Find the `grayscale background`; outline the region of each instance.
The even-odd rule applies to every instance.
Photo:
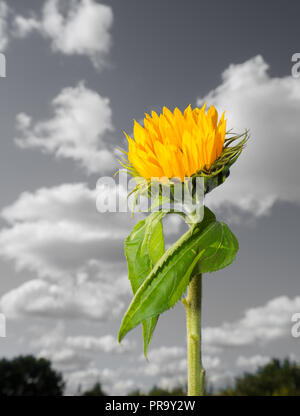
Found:
[[[125,146],[123,130],[131,134],[134,119],[141,120],[145,112],[161,110],[163,106],[184,108],[188,105],[196,106],[206,100],[221,111],[226,110],[229,126],[238,132],[249,129],[252,136],[242,156],[232,169],[230,179],[207,198],[207,204],[216,211],[219,218],[229,223],[240,242],[240,251],[234,264],[225,270],[204,276],[203,349],[209,383],[216,389],[229,383],[236,374],[253,370],[273,357],[288,357],[299,362],[300,339],[291,336],[293,313],[300,312],[299,233],[300,78],[292,76],[292,55],[300,52],[299,2],[295,1],[181,0],[114,0],[101,2],[94,0],[29,0],[25,1],[0,1],[0,51],[6,55],[8,77],[0,79],[0,188],[1,223],[0,236],[0,310],[6,317],[6,338],[0,338],[1,356],[8,357],[29,353],[49,358],[54,367],[62,371],[67,384],[67,395],[90,388],[98,379],[106,392],[123,395],[138,388],[146,391],[154,385],[170,388],[184,382],[186,377],[185,324],[184,308],[180,304],[161,316],[150,349],[148,362],[143,359],[141,332],[139,328],[131,332],[120,347],[116,340],[121,318],[131,298],[123,249],[124,239],[138,218],[116,213],[99,214],[96,210],[96,181],[101,176],[111,176],[118,169],[116,147]],[[166,225],[168,244],[184,231],[184,225],[172,217]]]

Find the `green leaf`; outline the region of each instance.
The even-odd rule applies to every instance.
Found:
[[[221,225],[215,221],[215,216],[206,206],[204,218],[200,224],[195,224],[174,244],[169,248],[156,264],[137,291],[123,319],[119,334],[119,340],[123,339],[126,333],[145,320],[156,316],[166,310],[174,306],[177,301],[181,298],[187,287],[193,271],[199,259],[205,255],[207,247],[209,247],[215,242],[215,236],[220,237],[220,230]],[[210,250],[208,255],[213,255]]]
[[[129,277],[134,295],[139,288],[154,266],[163,254],[165,250],[163,233],[163,229],[161,221],[166,213],[164,212],[158,211],[152,213],[146,218],[136,224],[132,231],[125,241],[125,253],[127,260]],[[142,323],[143,327],[144,351],[145,357],[158,319],[158,315],[146,320]]]
[[[226,267],[231,264],[234,260],[237,252],[239,248],[239,244],[237,239],[228,226],[224,223],[218,223],[220,224],[218,232],[218,237],[216,233],[216,238],[206,250],[205,256],[201,258],[198,264],[198,272],[201,273],[213,272],[221,269]]]

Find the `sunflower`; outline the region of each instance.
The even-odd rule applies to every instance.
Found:
[[[158,114],[152,110],[151,116],[145,113],[144,127],[134,120],[133,138],[124,132],[128,142],[127,160],[121,162],[133,176],[140,176],[148,181],[152,178],[178,178],[182,181],[195,175],[213,176],[221,171],[223,167],[238,156],[246,140],[246,136],[235,148],[228,145],[241,136],[236,136],[226,140],[226,125],[225,112],[219,119],[217,110],[212,105],[206,112],[204,103],[203,108],[193,108],[189,105],[183,113],[177,108],[172,112],[164,106],[162,114]]]

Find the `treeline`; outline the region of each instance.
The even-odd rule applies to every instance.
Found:
[[[0,360],[0,396],[62,396],[65,391],[65,383],[61,373],[53,369],[49,360],[42,358],[38,358],[30,355],[28,356],[22,356],[11,359],[4,359]],[[273,359],[266,365],[258,368],[256,372],[252,373],[246,373],[236,378],[232,386],[228,386],[217,392],[208,389],[206,395],[233,396],[300,396],[300,365],[287,359],[283,360]],[[149,392],[135,391],[131,392],[128,396],[186,396],[186,386],[180,386],[172,390],[167,390],[154,386]],[[106,396],[110,393],[103,390],[99,381],[92,388],[82,393],[79,388],[78,395],[85,396]]]

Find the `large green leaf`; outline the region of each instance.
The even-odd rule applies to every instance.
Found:
[[[132,231],[125,241],[125,253],[127,260],[129,277],[134,295],[157,262],[164,253],[165,249],[164,244],[163,229],[161,221],[165,214],[163,211],[157,211],[152,213],[146,218],[136,224]],[[144,352],[145,356],[152,337],[153,332],[157,323],[158,315],[146,320],[143,323]]]
[[[157,262],[137,291],[123,319],[119,334],[119,340],[123,339],[126,333],[145,320],[155,316],[174,306],[177,301],[181,298],[185,291],[197,264],[197,271],[202,273],[215,271],[225,267],[231,263],[234,259],[238,248],[238,243],[236,238],[226,224],[216,221],[213,213],[206,208],[204,218],[200,224],[193,225]]]
[[[119,334],[119,340],[123,339],[126,333],[145,320],[158,315],[164,311],[174,306],[177,301],[181,298],[186,289],[193,271],[198,261],[206,255],[210,256],[217,250],[214,246],[215,241],[220,239],[222,232],[220,223],[216,222],[214,214],[205,207],[205,214],[201,223],[193,225],[177,242],[170,247],[155,265],[154,267],[137,291],[123,319]]]

